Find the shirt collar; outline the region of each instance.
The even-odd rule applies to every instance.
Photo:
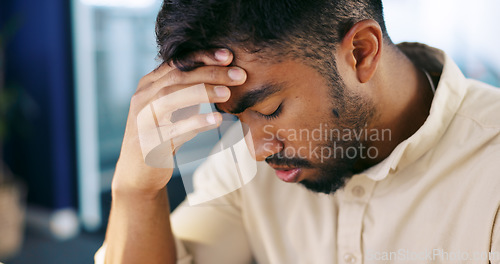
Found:
[[[398,145],[386,159],[374,166],[368,169],[363,173],[369,178],[376,181],[384,179],[391,173],[403,168],[412,163],[437,144],[445,132],[458,109],[465,95],[465,78],[458,67],[449,56],[442,51],[423,44],[415,43],[404,43],[397,45],[413,62],[416,66],[429,72],[434,82],[438,82],[437,88],[432,103],[429,116],[421,127],[410,137]]]

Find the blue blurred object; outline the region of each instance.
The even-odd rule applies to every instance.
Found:
[[[30,118],[29,122],[34,129],[28,133],[30,137],[24,138],[16,136],[6,144],[6,159],[15,174],[21,177],[28,185],[28,202],[55,210],[75,207],[76,188],[75,183],[74,124],[72,90],[72,67],[70,29],[69,2],[61,0],[33,1],[24,0],[2,1],[0,5],[2,23],[12,16],[20,16],[21,26],[6,47],[6,82],[18,85],[33,99],[38,107],[38,113]]]

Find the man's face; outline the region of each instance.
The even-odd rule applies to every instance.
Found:
[[[252,138],[247,140],[250,150],[258,161],[265,161],[276,170],[276,176],[287,182],[299,182],[311,190],[318,192],[331,193],[342,187],[345,181],[357,172],[357,166],[368,153],[369,142],[361,134],[373,113],[373,107],[369,100],[347,88],[343,81],[327,81],[341,78],[328,78],[338,77],[332,68],[330,76],[324,76],[312,67],[295,60],[289,60],[277,63],[268,63],[248,54],[237,57],[233,64],[246,70],[248,77],[244,86],[231,87],[231,96],[228,102],[216,106],[223,111],[236,114],[244,125],[250,129]],[[334,93],[339,90],[343,90],[344,94]]]

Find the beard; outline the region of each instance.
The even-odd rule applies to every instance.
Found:
[[[347,90],[339,75],[335,72],[327,77],[332,85],[330,92],[332,100],[327,126],[344,132],[338,135],[337,139],[329,138],[317,145],[321,148],[329,148],[333,154],[328,157],[321,157],[321,161],[314,159],[310,159],[299,157],[288,157],[284,151],[272,155],[266,158],[266,163],[274,165],[310,169],[316,172],[314,176],[299,182],[311,191],[328,194],[332,194],[343,187],[348,180],[354,175],[366,169],[356,166],[361,160],[361,152],[355,151],[355,155],[348,155],[348,150],[361,150],[367,143],[360,140],[341,140],[347,138],[353,138],[345,133],[360,133],[373,118],[375,108],[373,103],[366,98]]]
[[[351,156],[346,152],[349,150],[357,150],[362,149],[362,143],[358,141],[331,141],[329,142],[320,144],[317,148],[331,150],[330,155],[321,157],[321,161],[316,161],[304,158],[294,157],[289,158],[284,153],[280,152],[266,158],[266,162],[271,165],[305,169],[309,169],[315,172],[313,176],[298,182],[308,189],[314,192],[329,194],[333,193],[344,186],[348,179],[350,179],[355,173],[360,172],[355,168],[355,164],[360,160],[360,156],[355,151],[355,155]]]
[[[312,191],[328,194],[333,194],[339,189],[343,188],[346,183],[354,174],[358,172],[355,168],[356,162],[360,159],[359,156],[352,158],[345,156],[345,149],[359,149],[358,146],[362,143],[356,142],[347,142],[340,147],[338,146],[332,147],[337,149],[336,156],[342,158],[329,158],[318,164],[313,167],[316,172],[314,179],[305,179],[300,182],[303,186]]]

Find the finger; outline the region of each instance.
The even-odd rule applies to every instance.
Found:
[[[205,66],[189,72],[183,72],[176,69],[171,71],[166,75],[156,81],[148,88],[143,92],[158,94],[163,88],[171,87],[163,93],[168,94],[173,90],[180,89],[182,85],[189,85],[201,83],[213,84],[213,85],[236,86],[241,85],[246,81],[247,75],[245,71],[241,68],[237,67],[206,66]]]
[[[142,82],[144,83],[146,82],[151,83],[159,79],[167,74],[176,68],[166,62],[164,62],[161,64],[155,69],[146,75],[142,77],[140,83]],[[140,88],[140,87],[141,86],[137,87]]]
[[[183,72],[177,69],[171,71],[159,79],[155,81],[146,84],[139,88],[136,94],[141,93],[141,98],[151,98],[155,96],[158,98],[173,92],[174,91],[182,89],[187,85],[191,85],[195,84],[204,83],[215,85],[230,86],[236,86],[241,85],[246,81],[247,75],[244,69],[237,67],[205,66],[189,72]]]
[[[198,111],[194,112],[190,107],[204,103],[219,103],[226,102],[230,96],[230,91],[228,87],[199,84],[184,88],[163,96],[151,103],[152,107],[160,125],[164,125],[171,122],[172,113],[176,112],[176,116],[183,116],[183,119],[198,113]]]
[[[222,117],[220,113],[211,113],[207,114],[204,114],[193,116],[187,119],[179,121],[175,123],[164,126],[158,128],[161,135],[162,141],[165,141],[177,138],[182,138],[187,136],[192,137],[193,133],[197,133],[211,129],[215,128],[220,125],[222,121]]]
[[[205,65],[216,66],[228,66],[232,61],[234,57],[233,53],[230,50],[223,48],[217,49],[203,50],[194,52],[189,55],[184,59],[178,61],[177,65],[179,70],[183,71],[192,70],[197,67]],[[154,70],[142,78],[147,81],[153,82],[159,79],[164,76],[169,72],[176,68],[172,63],[164,62]]]
[[[152,149],[144,158],[145,162],[150,166],[160,168],[174,168],[173,160],[172,158],[175,154],[179,147],[196,136],[199,132],[203,131],[196,131],[188,132],[182,135],[172,139],[164,141]]]
[[[159,127],[153,116],[145,109],[145,110],[140,113],[137,120],[138,128],[138,137],[142,153],[145,160],[157,160],[158,157],[166,157],[172,154],[175,148],[180,146],[181,144],[194,137],[197,133],[214,128],[220,125],[222,121],[222,117],[220,113],[212,113],[193,116],[187,119],[171,124]],[[146,162],[151,165],[151,162]]]
[[[201,104],[206,102],[206,98],[201,98],[204,102],[198,101],[193,97],[189,96],[188,106],[179,105],[180,108],[173,111],[171,117],[170,122],[175,122],[179,120],[185,119],[189,117],[199,113],[201,109]],[[229,88],[225,86],[221,86],[205,85],[207,96],[208,94],[208,99],[210,103],[222,103],[227,102],[230,96],[230,92]]]
[[[183,65],[180,69],[184,71],[187,70],[193,70],[196,66],[205,65],[205,66],[209,65],[216,66],[214,65],[223,66],[227,66],[232,62],[233,58],[233,54],[230,50],[223,48],[219,49],[213,49],[194,52],[187,56],[186,59],[181,60]]]

